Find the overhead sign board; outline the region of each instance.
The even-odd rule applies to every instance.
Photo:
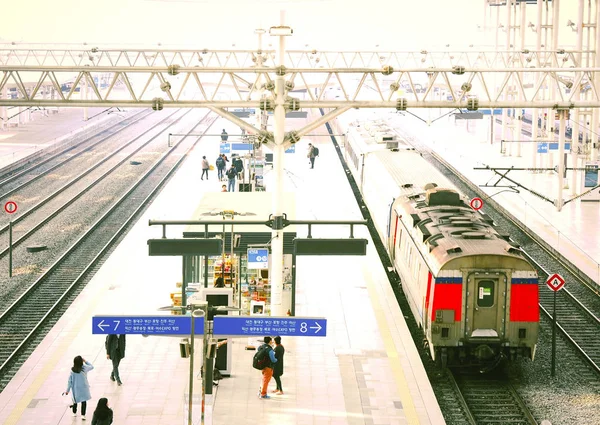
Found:
[[[563,288],[565,284],[565,282],[564,278],[560,275],[556,273],[554,274],[553,274],[547,279],[546,283],[549,288],[556,292]]]
[[[548,153],[548,143],[540,142],[538,143],[537,144],[537,153],[543,154],[544,153]]]
[[[559,144],[558,142],[556,143],[549,143],[549,150],[558,150],[559,148]],[[565,150],[568,151],[570,150],[571,146],[571,144],[569,143],[565,143]]]
[[[284,317],[240,316],[215,316],[213,323],[213,335],[240,336],[267,336],[271,335],[288,336],[301,336],[322,337],[326,336],[327,324],[327,320],[323,318]]]
[[[327,239],[321,238],[296,238],[294,241],[294,249],[296,255],[366,255],[367,239],[355,238]]]
[[[215,238],[210,239],[198,238],[194,239],[188,238],[186,239],[149,239],[148,242],[150,256],[171,256],[194,255],[218,255],[222,252],[223,240]]]
[[[231,151],[231,144],[229,143],[220,143],[219,148],[220,154],[229,154]]]
[[[289,148],[285,150],[285,153],[295,153],[296,149],[295,150],[296,145],[294,144],[292,144]]]
[[[268,269],[268,248],[255,249],[253,248],[247,250],[247,269]]]
[[[132,334],[155,335],[191,335],[191,316],[92,316],[92,334],[100,334],[104,335],[115,334]],[[203,334],[204,330],[204,317],[197,317],[195,320],[195,334]]]

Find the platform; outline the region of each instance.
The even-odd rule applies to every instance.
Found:
[[[215,424],[347,424],[358,425],[443,424],[444,420],[380,261],[370,240],[365,258],[315,257],[298,258],[297,281],[297,315],[326,317],[328,321],[328,336],[324,338],[282,338],[286,349],[285,372],[282,378],[285,394],[264,401],[255,396],[261,374],[251,367],[252,351],[245,351],[246,338],[235,340],[232,376],[223,380],[216,390],[209,419]],[[80,354],[96,366],[89,374],[92,397],[87,415],[89,420],[99,397],[107,397],[114,411],[116,424],[183,424],[186,417],[185,402],[189,372],[189,360],[179,358],[179,338],[128,336],[126,357],[120,367],[123,387],[108,380],[112,365],[106,360],[103,337],[91,335],[91,316],[103,314],[122,315],[155,313],[158,307],[170,304],[169,291],[181,277],[181,258],[150,258],[147,254],[147,239],[161,236],[160,229],[148,227],[148,219],[188,219],[207,193],[221,191],[215,170],[209,174],[209,180],[200,181],[201,158],[205,154],[212,164],[218,153],[219,137],[211,137],[202,143],[126,237],[0,395],[0,423],[8,425],[81,423],[81,417],[73,418],[62,393],[65,389],[73,357]],[[296,192],[296,217],[310,219],[361,219],[360,215],[334,149],[327,136],[311,139],[321,149],[313,170],[309,169],[306,154],[308,139],[298,142],[295,154],[286,154],[285,190]],[[349,230],[325,228],[313,232],[314,236],[347,236]],[[218,120],[210,130],[213,134],[225,127],[231,135],[236,131],[234,125]],[[200,390],[201,380],[195,379],[195,401]],[[271,173],[265,176],[267,189],[271,184]],[[356,230],[357,235],[369,237],[365,230]],[[197,410],[194,423],[198,423]]]
[[[600,202],[584,202],[577,200],[564,205],[560,211],[551,203],[522,188],[516,193],[499,188],[488,188],[481,189],[549,244],[580,269],[592,280],[600,285],[600,245],[593,235],[597,232],[600,215]],[[532,168],[531,144],[524,143],[520,156],[516,156],[517,149],[513,146],[512,155],[504,153],[500,143],[501,126],[496,124],[494,144],[490,143],[489,135],[477,129],[477,125],[487,125],[481,119],[470,125],[470,132],[467,126],[467,120],[459,121],[455,124],[453,119],[446,118],[441,119],[430,126],[408,114],[403,116],[393,113],[384,113],[401,131],[410,133],[414,137],[427,144],[477,186],[492,183],[499,179],[490,171],[473,169],[485,166],[511,168]],[[508,177],[552,200],[558,197],[558,177],[556,172],[511,171]],[[569,199],[582,191],[579,182],[573,187],[570,171],[566,179],[570,187],[563,189],[563,200]],[[554,167],[557,163],[557,152],[552,163],[547,154],[541,155],[543,162],[537,160],[537,167]],[[511,184],[505,180],[502,184]]]

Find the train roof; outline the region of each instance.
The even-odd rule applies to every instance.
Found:
[[[490,218],[473,210],[467,203],[467,198],[445,177],[416,151],[401,151],[397,152],[381,151],[374,154],[400,189],[394,205],[406,228],[411,229],[411,233],[433,273],[437,273],[448,262],[458,258],[476,255],[495,255],[523,259],[520,249],[509,241],[508,235],[499,233]]]

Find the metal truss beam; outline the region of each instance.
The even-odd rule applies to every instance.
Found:
[[[138,67],[179,65],[185,67],[249,67],[259,63],[269,66],[275,66],[276,50],[219,50],[197,49],[155,49],[73,46],[66,45],[48,49],[33,45],[18,46],[7,44],[0,44],[0,65],[35,66],[81,66],[85,65]],[[580,66],[578,55],[589,53],[583,50],[532,50],[525,49],[518,51],[487,51],[483,50],[459,51],[338,51],[296,50],[286,51],[285,56],[286,63],[293,67],[328,68],[346,68],[391,66],[395,68],[414,67],[418,68],[463,66],[472,67],[539,67],[557,64],[565,68]]]

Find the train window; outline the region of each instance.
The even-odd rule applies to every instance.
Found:
[[[478,285],[477,292],[477,303],[478,307],[491,307],[494,305],[495,293],[494,295],[495,286],[495,282],[491,280],[481,280],[476,284]]]

